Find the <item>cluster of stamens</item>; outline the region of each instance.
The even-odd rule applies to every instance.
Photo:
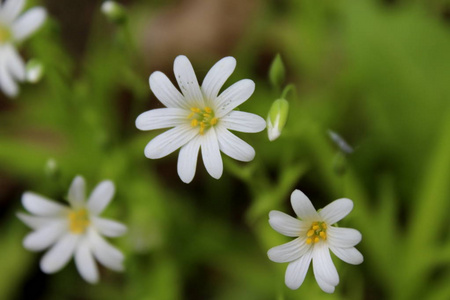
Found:
[[[191,127],[195,127],[199,126],[199,132],[202,136],[206,130],[213,126],[217,124],[218,120],[219,119],[214,116],[214,111],[209,107],[204,107],[204,109],[201,109],[197,107],[192,107],[194,108],[190,108],[191,112],[188,116],[188,119],[192,120],[191,121]]]
[[[83,208],[84,209],[75,210],[71,211],[68,216],[69,218],[69,227],[71,232],[75,234],[80,234],[84,232],[89,225],[90,223],[89,216],[87,210]]]
[[[307,238],[306,242],[307,244],[316,243],[320,241],[320,239],[325,240],[326,240],[327,236],[326,232],[327,226],[325,222],[313,222],[310,229],[308,230],[307,234]]]
[[[5,27],[0,24],[0,44],[7,41],[11,38],[11,34],[9,30]]]

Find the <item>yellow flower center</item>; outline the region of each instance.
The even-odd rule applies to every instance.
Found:
[[[12,36],[10,30],[6,27],[0,24],[0,44],[1,44],[10,40]]]
[[[204,109],[201,109],[197,107],[191,107],[191,112],[188,116],[188,119],[192,120],[190,121],[192,127],[199,127],[199,132],[202,136],[206,130],[213,126],[217,124],[218,120],[219,119],[214,116],[214,111],[209,107],[204,107]]]
[[[75,234],[79,234],[83,233],[90,224],[89,216],[87,210],[83,208],[84,209],[74,210],[69,213],[69,227],[71,232]]]
[[[308,230],[307,234],[307,238],[306,242],[307,244],[316,243],[320,241],[321,239],[326,241],[327,237],[326,231],[327,227],[327,226],[325,222],[313,222],[310,229]]]

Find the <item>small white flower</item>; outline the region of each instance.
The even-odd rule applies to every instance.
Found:
[[[331,130],[328,130],[328,133],[332,141],[338,146],[340,150],[346,154],[350,154],[354,152],[354,150],[340,135],[335,132]]]
[[[280,263],[289,262],[285,276],[285,284],[292,289],[298,289],[302,284],[312,259],[314,275],[319,286],[324,292],[333,293],[339,282],[339,277],[330,255],[329,250],[342,260],[350,264],[359,264],[363,262],[363,256],[354,246],[360,242],[362,237],[359,231],[349,228],[345,228],[330,226],[346,216],[353,209],[353,202],[349,199],[344,198],[336,200],[317,212],[308,197],[299,190],[295,190],[291,196],[291,205],[300,220],[279,211],[270,211],[269,216],[269,222],[273,229],[284,235],[297,238],[285,244],[273,248],[268,251],[268,256],[272,261]]]
[[[15,97],[18,93],[18,87],[16,81],[24,81],[26,77],[25,64],[15,49],[15,43],[23,41],[42,25],[46,17],[46,12],[44,8],[40,7],[35,7],[29,10],[20,16],[19,15],[25,5],[25,0],[7,0],[2,3],[0,1],[0,88],[8,97]]]
[[[102,181],[95,188],[86,202],[85,197],[85,182],[82,176],[77,176],[73,180],[69,190],[68,197],[70,208],[31,192],[23,193],[22,202],[24,206],[32,215],[18,213],[18,217],[27,225],[34,230],[24,238],[23,244],[26,249],[33,251],[40,251],[51,247],[41,259],[40,266],[42,271],[49,274],[57,272],[65,266],[74,255],[76,266],[80,274],[87,282],[96,283],[99,279],[98,271],[94,258],[104,266],[113,270],[123,271],[123,254],[104,239],[102,235],[109,237],[117,237],[123,235],[127,230],[126,226],[118,222],[103,218],[98,216],[110,202],[115,192],[114,184],[110,181]]]
[[[152,159],[162,158],[180,148],[178,160],[178,173],[182,181],[186,183],[191,182],[195,174],[198,154],[200,147],[204,164],[209,174],[216,179],[221,177],[223,170],[223,165],[220,151],[237,160],[244,161],[251,161],[255,155],[254,149],[248,144],[233,134],[229,130],[244,132],[258,132],[264,130],[266,124],[264,119],[257,115],[240,111],[232,111],[236,107],[246,101],[254,91],[255,85],[252,80],[244,79],[235,83],[218,95],[221,88],[233,71],[236,65],[236,60],[232,57],[226,57],[217,62],[207,74],[200,88],[191,63],[186,56],[178,56],[174,62],[174,70],[175,76],[182,93],[177,90],[165,74],[157,71],[151,74],[149,81],[151,89],[159,101],[167,107],[155,109],[142,113],[136,120],[136,127],[141,130],[150,130],[174,127],[156,137],[148,143],[145,149],[145,156]]]

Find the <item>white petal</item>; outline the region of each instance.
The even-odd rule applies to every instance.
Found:
[[[177,56],[174,62],[174,70],[175,76],[182,93],[187,101],[190,105],[194,105],[199,108],[201,108],[205,106],[203,95],[201,91],[194,71],[192,66],[190,62],[186,56],[181,55]]]
[[[221,59],[211,68],[205,77],[202,84],[201,88],[207,100],[212,100],[216,98],[221,88],[226,81],[233,72],[236,66],[236,61],[234,57],[229,56]]]
[[[328,130],[328,133],[330,137],[333,141],[339,148],[342,151],[347,154],[350,154],[354,152],[354,150],[340,135],[335,132],[331,130]]]
[[[34,7],[26,12],[16,20],[12,23],[12,32],[16,40],[20,41],[26,38],[38,29],[42,25],[46,18],[47,13],[45,9],[41,7]]]
[[[328,247],[325,242],[320,242],[315,244],[314,243],[313,256],[313,266],[315,277],[319,277],[325,281],[329,285],[334,286],[338,285],[339,281],[339,276],[330,255]]]
[[[311,245],[306,244],[306,236],[304,237],[300,237],[293,240],[287,243],[269,249],[268,254],[269,259],[275,262],[282,263],[287,262],[291,262],[299,258],[307,253],[311,247]]]
[[[214,128],[210,128],[203,137],[201,141],[201,150],[203,162],[207,171],[213,178],[218,179],[222,176],[223,170],[223,166],[222,159],[220,153],[219,146],[216,134]]]
[[[87,206],[89,210],[93,215],[97,215],[101,213],[111,201],[114,195],[115,191],[115,187],[113,181],[106,180],[99,183],[92,192],[88,200]]]
[[[320,218],[317,212],[309,199],[304,193],[299,190],[295,190],[291,195],[291,204],[295,212],[299,218],[305,221],[316,221],[320,220]]]
[[[302,284],[304,280],[308,270],[311,261],[312,253],[311,251],[307,251],[303,256],[296,260],[290,263],[287,268],[285,275],[285,283],[287,287],[294,290],[299,288]]]
[[[347,263],[355,265],[361,264],[364,260],[362,255],[356,248],[352,247],[348,248],[344,248],[330,247],[330,249],[338,258]]]
[[[43,272],[49,274],[54,273],[60,270],[68,263],[74,252],[78,242],[80,238],[80,235],[70,234],[66,234],[60,238],[57,242],[43,257],[40,262],[40,267]]]
[[[216,131],[219,143],[220,150],[227,155],[232,158],[241,161],[247,162],[253,160],[255,154],[255,150],[247,143],[230,132],[222,126],[216,126]]]
[[[96,229],[102,234],[109,237],[117,237],[122,235],[126,233],[127,229],[127,227],[123,224],[119,222],[103,218],[98,217],[94,217],[91,219]]]
[[[170,154],[188,142],[198,134],[198,130],[196,130],[189,124],[185,124],[173,128],[157,136],[152,140],[148,143],[144,150],[145,156],[151,159],[157,159],[166,156]]]
[[[28,226],[33,229],[36,230],[58,220],[57,218],[47,217],[41,217],[31,216],[26,214],[20,213],[16,213],[17,217]]]
[[[269,223],[273,229],[282,234],[287,236],[294,237],[298,237],[305,229],[301,221],[286,214],[282,212],[273,210],[269,214]]]
[[[322,218],[327,224],[331,225],[339,221],[349,214],[350,212],[353,208],[353,204],[352,200],[346,198],[342,198],[334,201],[323,208],[319,213],[319,214]]]
[[[253,81],[249,79],[244,79],[235,83],[228,88],[217,97],[215,103],[216,117],[220,118],[224,116],[238,106],[246,101],[254,93],[255,85]]]
[[[0,18],[5,24],[9,24],[14,20],[15,20],[22,10],[24,6],[25,2],[25,0],[6,0],[0,7]]]
[[[278,127],[279,125],[279,121],[280,117],[278,114],[275,121],[275,124],[272,124],[271,120],[269,117],[267,121],[267,126],[268,130],[267,131],[269,140],[272,141],[276,140],[281,134],[281,132]]]
[[[73,209],[78,209],[84,207],[85,203],[85,186],[86,186],[84,178],[80,176],[76,176],[73,180],[70,186],[68,194],[68,200]]]
[[[67,231],[67,222],[64,220],[60,220],[52,222],[30,233],[24,238],[23,242],[23,246],[27,249],[33,251],[40,251],[47,248],[52,244],[63,234]]]
[[[233,111],[220,119],[220,124],[224,126],[230,130],[236,130],[234,131],[253,133],[262,131],[266,126],[265,120],[261,117],[255,114],[245,112],[237,111]]]
[[[123,265],[124,256],[119,250],[110,244],[105,240],[97,233],[93,230],[88,232],[88,236],[89,242],[91,246],[92,251],[95,257],[100,263],[106,267],[116,271],[123,271],[124,268]]]
[[[162,104],[169,108],[181,108],[190,109],[189,105],[183,96],[174,86],[167,76],[161,72],[157,71],[152,73],[149,78],[149,82],[150,88],[155,95]]]
[[[68,208],[62,205],[44,197],[34,193],[30,192],[25,192],[22,196],[22,203],[26,210],[33,214],[40,216],[54,216],[63,215],[68,212]]]
[[[141,130],[150,130],[159,129],[178,126],[179,125],[185,124],[190,120],[186,119],[190,112],[184,109],[178,108],[161,108],[147,111],[143,113],[138,116],[135,123],[137,128]]]
[[[8,57],[0,57],[0,88],[4,93],[7,96],[12,98],[17,96],[17,95],[19,91],[17,84],[13,79],[7,67],[6,61],[5,60],[10,58]],[[5,55],[5,51],[1,51],[0,55]]]
[[[3,55],[6,55],[8,58],[6,62],[7,63],[7,67],[12,75],[18,80],[20,81],[24,81],[25,79],[25,65],[22,59],[19,55],[16,50],[11,44],[8,44],[4,46],[4,51]]]
[[[99,278],[98,270],[91,251],[88,240],[86,238],[79,243],[76,249],[75,254],[75,262],[78,270],[83,279],[90,283],[94,284],[98,282]]]
[[[324,292],[332,294],[335,290],[335,286],[331,285],[328,283],[322,278],[314,273],[315,274],[315,278],[319,286]]]
[[[198,157],[198,153],[200,148],[201,140],[200,136],[197,136],[180,148],[177,166],[178,174],[182,181],[186,183],[190,183],[195,175]]]
[[[339,227],[329,226],[327,230],[327,240],[330,246],[333,247],[346,248],[353,247],[361,241],[362,237],[361,233],[357,230],[350,228],[345,228]]]

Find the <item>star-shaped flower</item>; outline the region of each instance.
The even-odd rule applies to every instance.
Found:
[[[264,130],[266,124],[264,119],[255,114],[233,110],[248,99],[254,91],[255,85],[252,80],[244,79],[235,83],[218,95],[221,88],[233,71],[236,65],[236,60],[232,57],[226,57],[217,62],[207,74],[200,88],[190,60],[184,56],[178,56],[174,62],[174,70],[175,76],[182,93],[177,90],[165,74],[157,71],[151,74],[149,81],[151,89],[159,101],[167,107],[155,109],[142,113],[136,120],[136,127],[141,130],[150,130],[174,127],[159,135],[149,142],[145,149],[145,156],[152,159],[162,158],[180,148],[178,160],[178,173],[182,181],[186,183],[191,182],[195,174],[198,154],[200,147],[204,164],[209,174],[216,179],[221,177],[223,170],[223,165],[220,151],[237,160],[244,161],[251,161],[255,155],[254,149],[248,144],[233,134],[229,130],[244,132],[258,132]]]
[[[6,0],[2,4],[0,0],[0,88],[8,97],[15,97],[18,93],[18,87],[16,81],[25,81],[25,65],[22,59],[17,52],[15,48],[15,44],[24,40],[28,37],[42,25],[46,17],[46,12],[44,8],[40,7],[35,7],[29,10],[20,16],[19,15],[25,5],[25,0]]]
[[[98,271],[94,258],[106,267],[118,271],[123,271],[123,254],[117,249],[106,241],[102,236],[115,237],[122,236],[128,229],[121,223],[98,216],[110,202],[115,192],[114,184],[110,181],[103,181],[97,185],[86,202],[85,197],[85,182],[82,176],[76,176],[71,185],[68,194],[69,207],[60,204],[31,192],[23,193],[22,202],[24,206],[32,215],[18,213],[18,218],[34,230],[24,238],[23,244],[26,249],[33,251],[40,251],[51,247],[40,261],[41,270],[46,273],[55,273],[64,267],[73,255],[78,270],[82,277],[90,283],[96,283],[99,279]]]
[[[328,293],[333,293],[339,282],[339,277],[330,255],[329,250],[342,260],[350,264],[359,264],[363,262],[363,256],[354,246],[360,242],[362,237],[358,230],[331,226],[346,216],[353,209],[353,202],[349,199],[344,198],[336,200],[317,212],[308,197],[299,190],[295,190],[291,196],[291,205],[300,220],[279,211],[270,211],[269,216],[269,223],[275,230],[284,235],[297,238],[285,244],[270,249],[267,254],[272,261],[281,263],[289,262],[285,276],[285,284],[292,289],[298,289],[302,284],[312,259],[314,275],[318,284],[322,290]]]

